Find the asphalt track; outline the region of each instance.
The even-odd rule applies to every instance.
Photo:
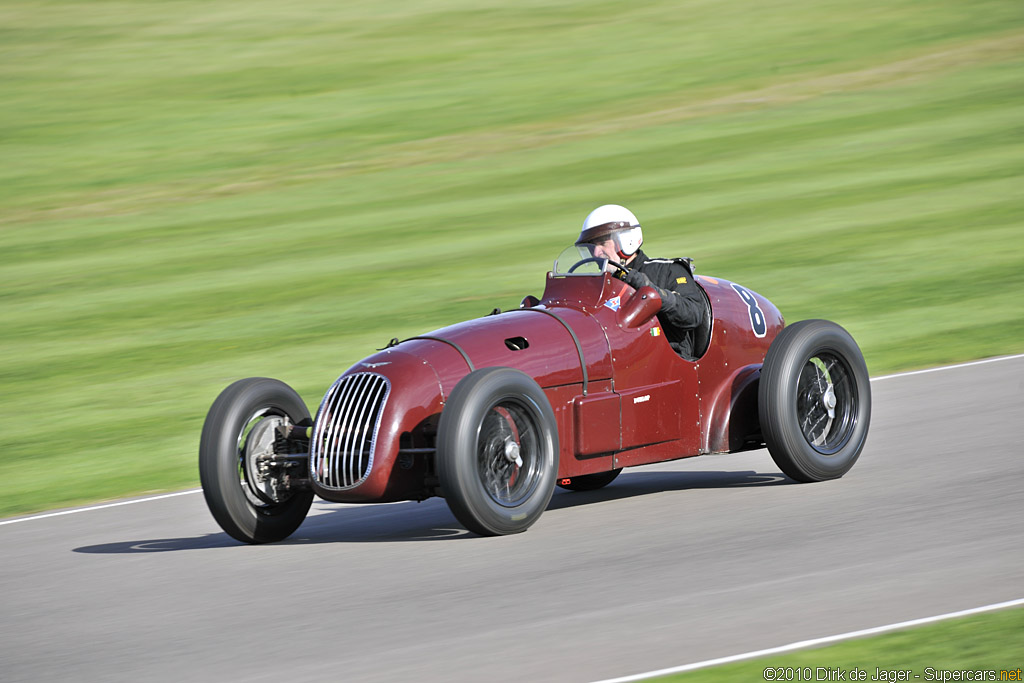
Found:
[[[442,500],[354,508],[320,503],[294,537],[280,544],[244,547],[218,530],[198,493],[0,524],[0,681],[497,681],[606,679],[1019,598],[1024,592],[1024,471],[1024,356],[986,363],[875,380],[874,415],[867,446],[855,468],[842,480],[799,486],[779,474],[766,451],[698,458],[625,471],[608,489],[589,493],[558,492],[542,519],[524,535],[482,539],[460,530]]]

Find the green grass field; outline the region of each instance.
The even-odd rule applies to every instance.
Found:
[[[1024,629],[1024,609],[1018,608],[962,618],[876,636],[844,642],[826,647],[805,650],[652,679],[664,683],[722,683],[730,681],[862,681],[960,681],[969,680],[1022,681],[1021,668],[1024,664],[1024,642],[1020,639]],[[962,672],[986,672],[981,676]],[[836,678],[841,671],[846,678]]]
[[[339,372],[388,341],[517,304],[525,293],[540,294],[545,272],[592,207],[623,202],[644,221],[648,254],[695,256],[699,271],[742,282],[772,299],[789,319],[834,318],[858,338],[873,374],[1024,350],[1024,5],[1018,0],[644,2],[264,2],[168,2],[0,2],[0,416],[1,516],[198,483],[196,451],[204,413],[222,388],[241,376],[274,376],[294,385],[313,407]]]

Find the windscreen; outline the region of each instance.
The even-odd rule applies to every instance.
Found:
[[[605,270],[607,259],[594,257],[594,245],[585,243],[570,246],[563,250],[554,263],[553,274],[558,275],[590,276],[601,275]]]

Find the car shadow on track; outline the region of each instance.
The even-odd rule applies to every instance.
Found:
[[[421,503],[412,502],[342,507],[321,501],[316,502],[310,516],[290,538],[275,544],[285,546],[330,543],[378,543],[444,541],[479,538],[458,525],[442,499],[435,498]],[[547,511],[577,507],[667,492],[701,489],[755,487],[786,485],[794,482],[781,474],[746,471],[733,472],[723,471],[633,472],[627,471],[605,488],[594,491],[572,492],[557,489]],[[246,545],[221,532],[195,537],[137,540],[78,547],[73,552],[96,554],[129,554],[214,549]]]
[[[785,485],[796,483],[781,473],[760,473],[753,471],[719,471],[631,472],[627,470],[606,487],[595,491],[570,492],[556,489],[556,494],[549,505],[548,510],[567,508],[601,502],[606,502],[660,493],[698,489],[740,488]]]
[[[74,548],[72,552],[91,554],[133,554],[220,548],[239,545],[244,545],[222,533],[213,533],[198,537],[191,537],[141,540],[109,543]]]

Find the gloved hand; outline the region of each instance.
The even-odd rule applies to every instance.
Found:
[[[654,286],[648,276],[636,269],[630,269],[623,276],[624,281],[635,289],[639,290],[642,286]]]

